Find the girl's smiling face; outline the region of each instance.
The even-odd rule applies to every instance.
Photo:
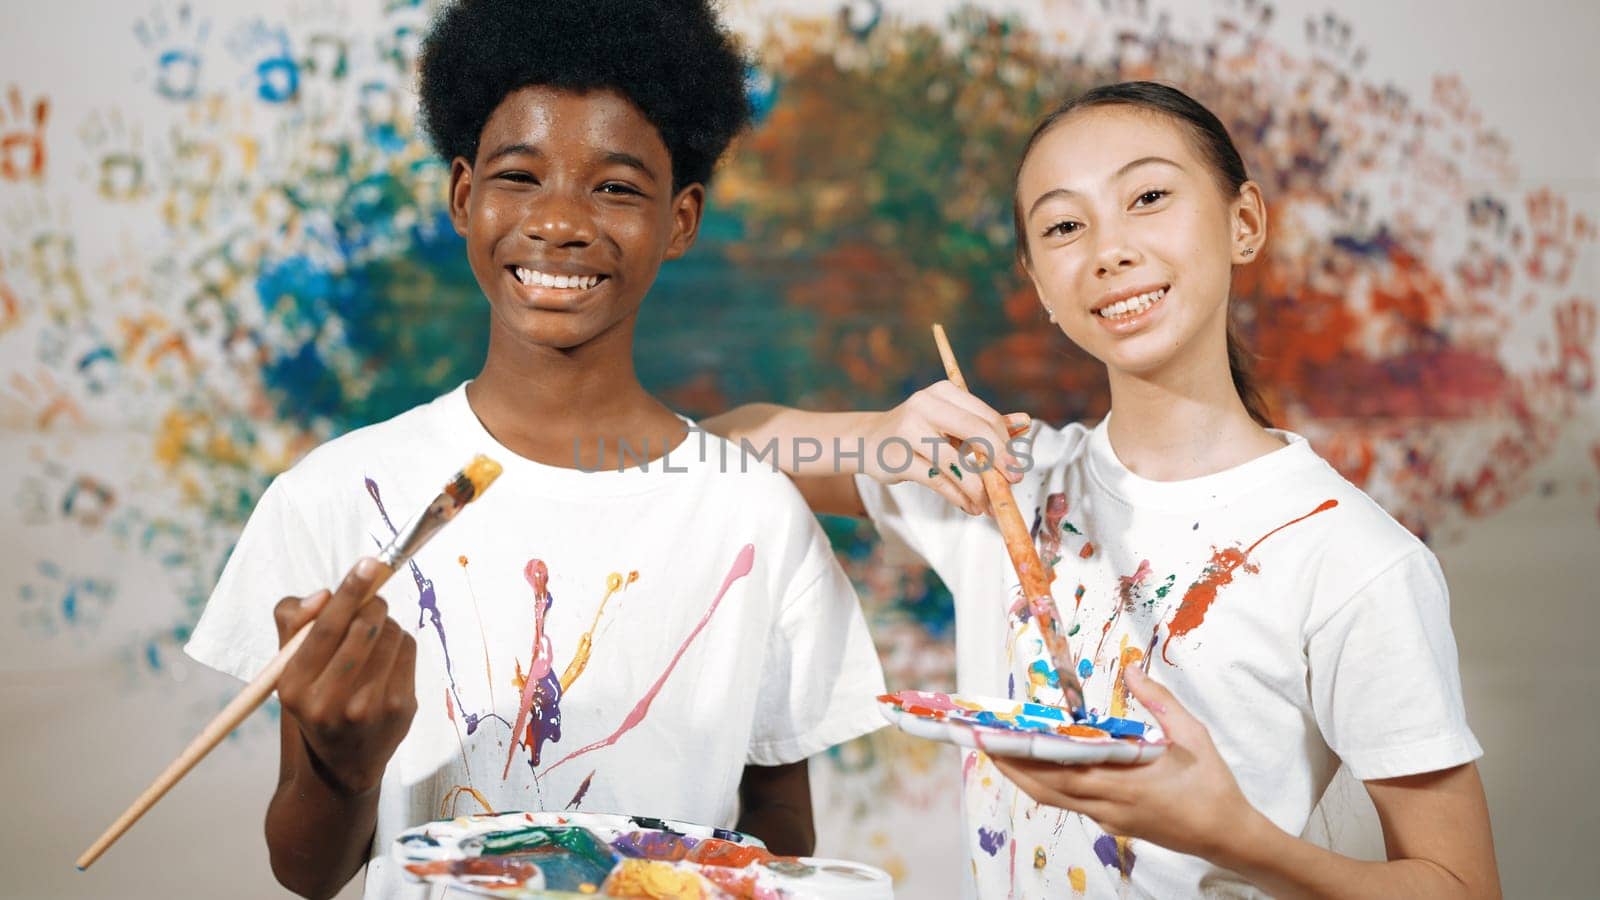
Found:
[[[1257,186],[1247,181],[1235,197],[1226,196],[1218,177],[1182,124],[1166,115],[1129,106],[1105,106],[1073,111],[1038,138],[1019,171],[1017,197],[1023,227],[1025,264],[1043,303],[1069,338],[1118,374],[1150,379],[1197,364],[1226,366],[1227,305],[1233,264],[1247,262],[1264,237],[1265,213]]]

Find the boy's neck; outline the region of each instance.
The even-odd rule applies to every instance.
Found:
[[[1113,416],[1108,429],[1108,436],[1119,460],[1133,473],[1154,481],[1176,481],[1201,477],[1234,467],[1283,447],[1285,443],[1253,420],[1235,388],[1224,356],[1222,360],[1196,361],[1190,365],[1174,366],[1150,378],[1110,372]]]
[[[518,456],[551,466],[597,470],[638,463],[638,453],[643,447],[650,459],[658,458],[684,437],[687,427],[671,410],[646,391],[637,378],[630,353],[600,353],[601,348],[586,346],[567,351],[550,348],[519,348],[517,354],[498,352],[492,335],[490,351],[480,374],[467,386],[467,399],[474,414],[498,442]],[[624,460],[621,456],[623,440],[633,452]]]

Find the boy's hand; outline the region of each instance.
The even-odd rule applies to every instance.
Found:
[[[304,598],[286,597],[274,609],[281,648],[306,622],[316,617],[309,635],[289,662],[279,682],[278,692],[284,715],[297,724],[313,768],[332,789],[352,796],[376,789],[390,758],[408,731],[416,709],[414,678],[416,643],[387,613],[387,603],[377,596],[362,603],[381,568],[375,559],[362,559],[331,595],[325,590]]]
[[[1143,706],[1154,714],[1171,744],[1163,755],[1149,763],[1066,766],[1044,761],[992,757],[997,768],[1026,794],[1039,803],[1083,813],[1113,835],[1144,839],[1174,851],[1212,859],[1224,851],[1229,840],[1249,832],[1245,825],[1261,815],[1249,803],[1202,723],[1180,705],[1169,691],[1134,666],[1126,669],[1126,682]]]
[[[961,464],[961,449],[982,451],[1010,482],[1020,481],[1023,467],[1007,448],[1013,435],[1024,433],[1031,418],[1022,412],[1004,416],[972,394],[945,379],[919,391],[894,409],[874,415],[867,430],[862,472],[886,485],[909,480],[922,483],[974,516],[984,514],[988,508],[979,473]]]

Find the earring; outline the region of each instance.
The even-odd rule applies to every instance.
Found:
[[[1047,307],[1047,318],[1049,322],[1054,323],[1057,321],[1056,316],[1053,309]]]
[[[1241,254],[1247,256],[1251,255],[1255,252],[1255,248],[1251,247],[1246,247],[1241,250]]]

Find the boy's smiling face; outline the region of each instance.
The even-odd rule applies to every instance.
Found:
[[[537,85],[510,92],[482,128],[476,161],[457,159],[452,163],[450,205],[454,228],[466,239],[470,266],[492,308],[492,330],[518,343],[570,351],[624,326],[624,340],[662,261],[680,256],[694,243],[705,193],[698,183],[674,192],[671,156],[658,131],[631,101],[608,89],[580,93]]]

